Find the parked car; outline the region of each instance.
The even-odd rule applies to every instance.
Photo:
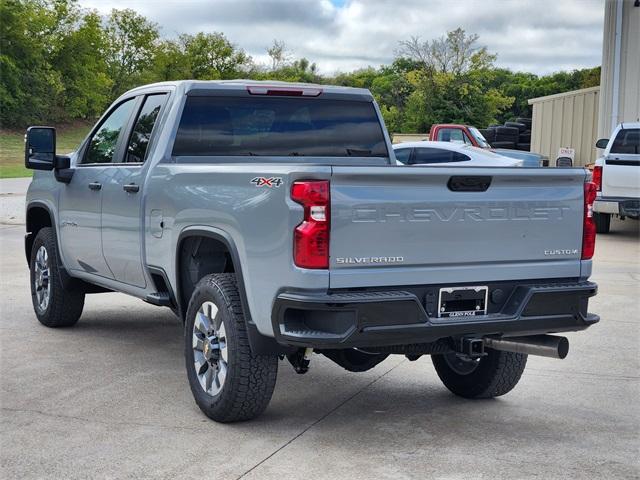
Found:
[[[533,168],[549,166],[549,160],[547,156],[536,153],[517,150],[496,148],[490,150],[502,156],[519,159],[523,161],[523,166],[529,168]]]
[[[595,146],[604,150],[604,155],[596,160],[593,172],[593,180],[597,188],[597,195],[594,205],[594,219],[598,233],[609,233],[611,216],[616,215],[622,219],[629,218],[637,220],[640,218],[640,122],[620,124],[614,131],[611,139],[599,139]]]
[[[236,81],[182,81],[149,85],[126,92],[111,106],[72,155],[56,156],[54,128],[31,126],[26,135],[25,164],[35,171],[27,195],[25,251],[30,270],[31,294],[36,317],[46,327],[70,327],[80,319],[86,294],[118,291],[173,310],[183,323],[186,375],[197,405],[210,418],[223,422],[251,419],[266,409],[275,388],[279,359],[287,359],[298,373],[307,372],[313,350],[352,372],[372,369],[392,353],[412,358],[430,354],[438,375],[450,391],[465,398],[487,398],[506,394],[519,382],[529,353],[564,358],[568,350],[568,339],[546,333],[583,330],[600,320],[587,310],[588,301],[598,287],[589,281],[595,237],[590,207],[596,192],[583,169],[464,168],[407,168],[396,165],[378,106],[368,90],[314,85]],[[153,359],[138,353],[133,367],[154,372]],[[144,338],[134,339],[144,349]]]
[[[448,142],[426,141],[419,142],[409,142],[392,145],[398,164],[411,165],[428,165],[482,167],[495,166],[512,167],[523,167],[523,160],[505,157],[487,150],[468,145]]]
[[[465,144],[485,149],[491,150],[501,155],[519,159],[524,161],[523,167],[537,167],[548,166],[549,157],[533,152],[528,151],[531,143],[518,144],[524,146],[518,149],[508,148],[495,148],[502,144],[511,145],[518,145],[514,142],[508,143],[497,141],[493,138],[491,142],[487,140],[481,131],[475,127],[461,124],[433,124],[430,130],[429,140],[436,141],[442,141]],[[506,126],[484,131],[492,132],[495,137],[495,129],[508,130],[513,130],[516,139],[525,136],[524,140],[530,143],[530,133],[519,133],[518,129],[514,126]],[[506,122],[510,125],[521,125],[516,122]]]

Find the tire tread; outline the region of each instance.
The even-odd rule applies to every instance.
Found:
[[[234,328],[237,352],[235,368],[236,372],[227,376],[220,398],[205,403],[201,400],[205,394],[198,383],[194,384],[190,379],[191,388],[197,403],[204,413],[215,421],[226,423],[252,419],[262,413],[266,408],[272,396],[276,384],[278,361],[278,356],[262,355],[254,355],[251,351],[245,320],[235,275],[231,274],[210,274],[201,279],[193,293],[192,302],[204,288],[213,288],[223,299],[233,325],[227,325],[227,336]],[[191,332],[185,329],[186,341],[185,346],[189,348]],[[187,369],[192,368],[187,360]],[[230,391],[225,392],[226,387],[230,387]],[[193,311],[190,304],[189,312]],[[185,322],[189,327],[191,322]],[[229,355],[235,354],[229,351]]]
[[[83,311],[85,296],[84,292],[77,292],[63,287],[58,267],[59,263],[59,256],[55,234],[52,228],[45,227],[40,229],[34,241],[30,261],[30,283],[32,299],[37,317],[41,324],[51,328],[68,327],[75,325],[79,319]],[[33,266],[36,253],[40,245],[44,245],[49,256],[49,261],[51,297],[49,305],[45,314],[39,314],[35,306],[35,292],[33,286]]]
[[[518,353],[497,351],[488,349],[487,356],[482,358],[477,369],[468,375],[460,375],[451,369],[442,355],[432,355],[432,360],[437,373],[444,385],[453,393],[461,397],[474,399],[491,398],[503,395],[512,390],[519,381],[525,368],[527,360],[527,355]]]

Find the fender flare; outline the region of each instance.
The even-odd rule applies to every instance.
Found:
[[[57,267],[60,274],[60,279],[64,288],[76,289],[84,291],[86,293],[99,293],[109,291],[80,279],[76,278],[69,274],[64,264],[62,257],[62,252],[60,246],[59,232],[57,226],[57,219],[52,208],[45,202],[35,200],[28,203],[26,208],[25,221],[26,222],[30,210],[34,208],[41,208],[47,211],[51,221],[51,227],[54,231],[56,242],[58,246],[58,263]],[[28,266],[30,269],[31,253],[30,247],[33,243],[33,232],[27,231],[25,235],[25,253]],[[26,224],[24,228],[28,228]]]
[[[186,313],[182,309],[180,278],[180,249],[183,241],[189,237],[202,236],[221,242],[229,251],[233,263],[247,330],[250,347],[254,355],[280,355],[290,353],[291,347],[281,345],[272,337],[265,336],[259,332],[255,323],[252,319],[246,291],[242,266],[236,245],[231,236],[226,231],[199,226],[185,227],[179,234],[175,249],[175,274],[176,284],[175,293],[178,306],[179,316],[184,320]]]
[[[28,246],[33,243],[32,234],[28,229],[28,221],[29,211],[35,208],[41,208],[47,211],[51,221],[51,227],[54,231],[56,239],[59,245],[58,232],[56,218],[50,206],[46,202],[35,200],[27,204],[25,212],[25,227],[26,231],[25,238],[25,253],[28,266],[30,262],[31,252]],[[60,255],[59,257],[59,263],[61,263]]]

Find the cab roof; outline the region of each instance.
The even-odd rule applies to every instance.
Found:
[[[175,88],[186,94],[194,91],[213,90],[239,90],[246,91],[251,87],[273,87],[279,90],[291,89],[302,90],[309,90],[316,89],[323,93],[340,94],[363,96],[373,98],[371,94],[367,89],[342,86],[308,83],[294,82],[287,82],[272,80],[262,80],[234,79],[232,80],[185,80],[161,82],[140,86],[128,91],[123,95],[129,95],[133,93],[142,93],[148,90],[154,90],[167,86]]]

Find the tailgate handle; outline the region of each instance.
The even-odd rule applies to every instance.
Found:
[[[450,191],[471,192],[484,192],[489,188],[492,178],[491,176],[451,176],[447,185]]]

